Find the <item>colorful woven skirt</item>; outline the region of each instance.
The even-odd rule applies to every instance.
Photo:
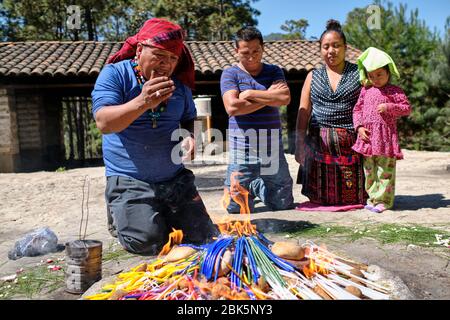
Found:
[[[364,187],[364,174],[362,160],[362,156],[351,149],[356,140],[356,136],[355,131],[341,128],[311,128],[305,140],[305,165],[299,169],[298,182],[302,184],[302,194],[309,198],[310,202],[326,205],[336,205],[365,204],[367,199],[367,194]]]

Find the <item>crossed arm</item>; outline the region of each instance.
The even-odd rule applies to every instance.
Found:
[[[226,111],[229,116],[245,115],[256,111],[268,105],[276,107],[289,104],[290,102],[290,92],[286,82],[280,81],[275,83],[267,90],[247,90],[240,93],[236,90],[232,90],[228,91],[223,95],[223,99]]]

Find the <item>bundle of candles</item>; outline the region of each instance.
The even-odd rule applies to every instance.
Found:
[[[100,293],[85,298],[93,300],[196,300],[219,299],[247,300],[272,299],[390,299],[389,290],[371,280],[366,266],[337,256],[312,242],[307,242],[302,245],[292,242],[271,242],[248,221],[220,224],[221,235],[214,242],[198,246],[182,244],[182,231],[176,230],[170,234],[169,241],[154,261],[140,264],[128,272],[119,274],[116,282],[104,286]]]
[[[85,298],[93,300],[196,300],[219,299],[241,300],[288,299],[390,299],[390,293],[388,289],[371,280],[366,266],[337,256],[312,242],[308,242],[301,245],[291,242],[271,242],[250,223],[248,200],[249,192],[240,185],[236,177],[240,173],[232,173],[230,190],[225,189],[222,205],[226,208],[232,199],[241,207],[241,213],[248,218],[242,221],[226,222],[218,224],[221,235],[212,243],[196,246],[182,243],[183,234],[181,230],[175,230],[169,236],[169,241],[162,249],[157,259],[148,263],[143,263],[127,272],[120,274],[116,282],[103,287],[100,293]]]

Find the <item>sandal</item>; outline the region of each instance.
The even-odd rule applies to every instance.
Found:
[[[386,210],[385,206],[383,205],[385,204],[377,204],[376,206],[371,209],[371,211],[376,213],[380,213]]]

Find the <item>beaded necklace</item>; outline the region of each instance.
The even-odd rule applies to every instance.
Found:
[[[166,105],[163,101],[155,110],[149,110],[149,112],[148,113],[152,121],[152,127],[155,128],[157,127],[157,119],[160,118],[162,111],[163,113],[166,109]],[[138,83],[140,87],[141,91],[145,82],[146,81],[136,60],[137,59],[132,59],[131,62],[132,67]]]

